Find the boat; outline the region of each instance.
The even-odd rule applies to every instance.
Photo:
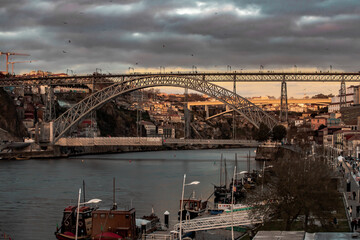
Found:
[[[57,231],[55,233],[56,238],[60,240],[68,240],[75,239],[76,225],[76,214],[77,206],[69,206],[64,209],[63,213],[63,217],[60,228],[57,228]],[[91,212],[95,209],[85,206],[79,208],[79,212],[78,233],[78,240],[86,240],[90,239],[91,235],[92,221],[92,216]]]
[[[191,219],[195,218],[201,214],[207,209],[207,205],[208,201],[204,201],[200,199],[196,199],[193,191],[193,198],[189,199],[180,200],[180,209],[182,204],[183,204],[182,218],[183,220],[187,219]],[[180,211],[178,212],[179,218],[180,221]]]
[[[162,226],[161,225],[160,218],[156,215],[155,214],[153,209],[152,212],[150,215],[145,215],[140,219],[136,219],[136,224],[139,229],[141,229],[141,233],[145,233],[144,232],[147,234],[154,232],[158,230],[163,230]]]
[[[78,235],[77,239],[82,240],[110,240],[129,239],[133,240],[137,239],[137,232],[135,220],[135,209],[133,208],[126,210],[121,210],[117,209],[117,205],[115,202],[115,178],[113,190],[114,192],[114,197],[113,206],[109,209],[92,208],[87,206],[83,206],[79,208]],[[76,222],[77,206],[69,206],[64,209],[62,222],[60,228],[57,228],[55,235],[58,240],[74,240],[76,232]]]

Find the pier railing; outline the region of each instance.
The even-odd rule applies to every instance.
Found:
[[[219,216],[210,217],[202,218],[198,218],[182,222],[182,231],[185,232],[197,231],[215,229],[224,228],[234,226],[246,226],[264,222],[260,219],[254,218],[249,215],[249,211],[244,210],[244,211],[233,212],[232,214],[222,214]],[[174,231],[179,231],[180,225],[179,223],[174,226]]]

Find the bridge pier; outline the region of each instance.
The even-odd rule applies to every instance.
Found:
[[[280,117],[280,121],[283,122],[287,122],[288,120],[288,109],[287,92],[287,87],[285,79],[285,74],[283,77],[283,80],[281,84],[281,100]]]
[[[210,118],[209,117],[209,106],[207,105],[205,105],[206,119]]]
[[[189,139],[191,135],[190,132],[190,112],[188,108],[188,88],[185,88],[184,101],[185,101],[184,108],[184,137],[185,139]]]
[[[53,86],[50,86],[46,88],[45,97],[45,121],[48,122],[49,122],[56,118],[55,113],[54,97],[54,93]]]
[[[345,107],[346,107],[346,87],[344,79],[344,76],[342,76],[341,84],[340,89],[340,110]]]

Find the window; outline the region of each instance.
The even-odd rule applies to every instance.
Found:
[[[106,214],[100,214],[100,218],[105,218],[106,216]]]

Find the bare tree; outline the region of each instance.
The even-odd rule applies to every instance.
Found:
[[[307,230],[310,220],[316,218],[324,227],[331,218],[331,211],[337,208],[336,203],[338,203],[339,194],[331,184],[332,170],[326,162],[324,158],[306,154],[303,149],[301,153],[286,151],[281,159],[272,162],[273,168],[273,172],[272,176],[266,175],[261,177],[268,179],[263,191],[258,191],[249,197],[249,202],[260,207],[254,208],[254,214],[265,216],[265,221],[281,220],[282,224],[284,230],[290,230],[294,222],[303,216],[304,229]]]

